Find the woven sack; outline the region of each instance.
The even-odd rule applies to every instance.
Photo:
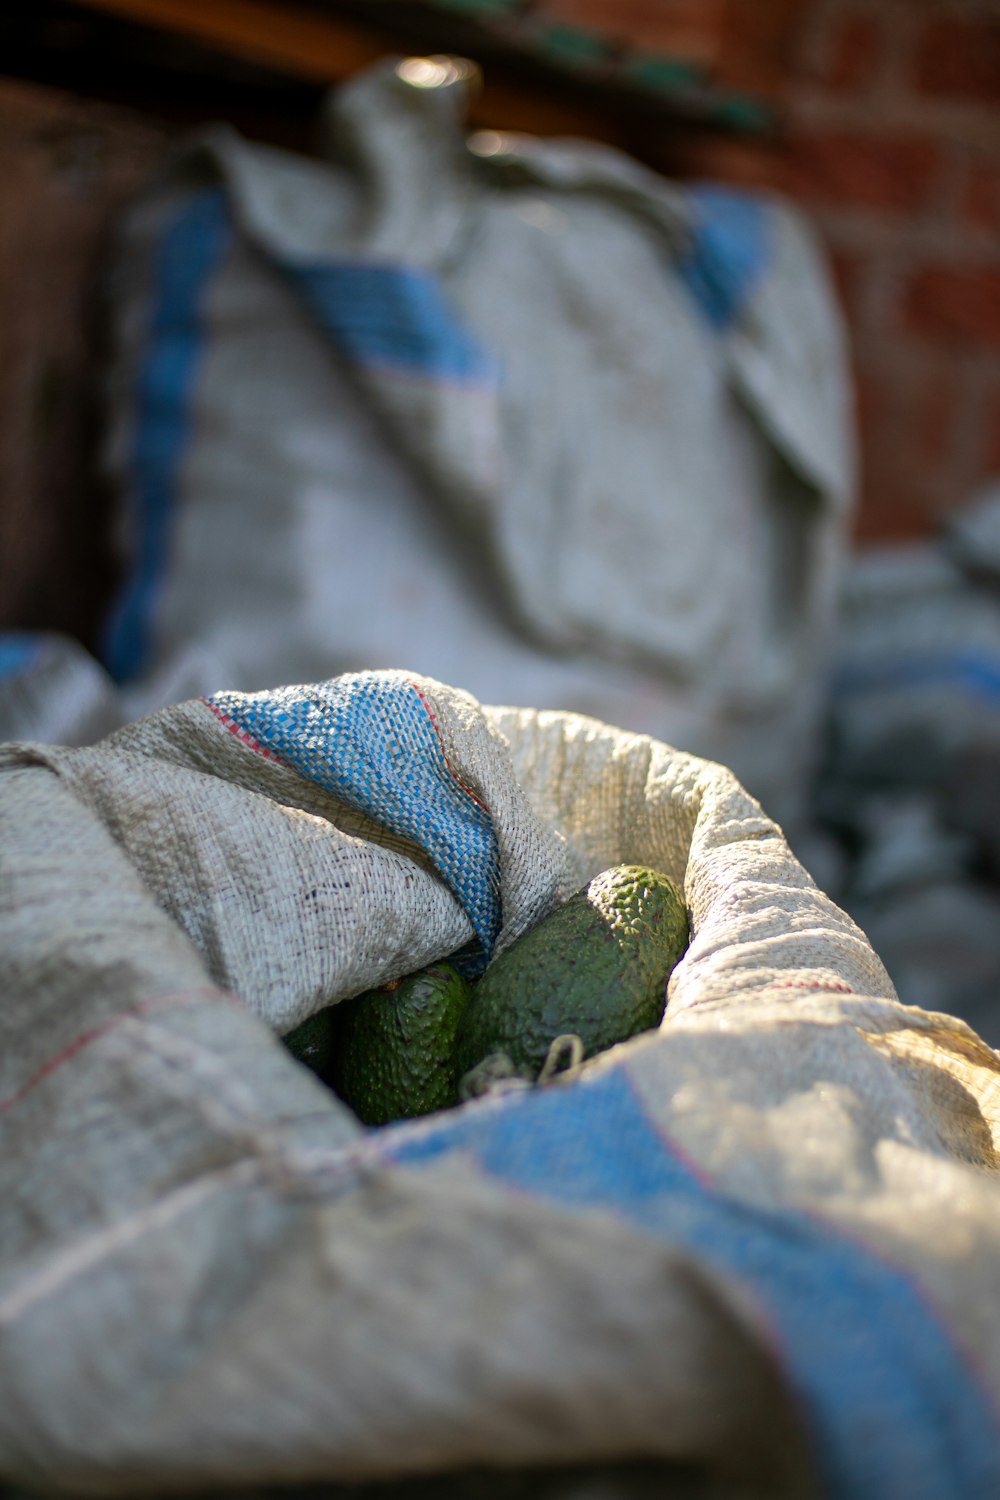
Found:
[[[731,764],[779,819],[788,819],[812,760],[834,598],[853,492],[850,392],[843,331],[824,258],[809,223],[790,205],[763,193],[668,182],[622,154],[594,143],[465,130],[469,68],[457,60],[382,62],[330,96],[320,159],[255,145],[220,125],[185,141],[124,217],[108,286],[111,328],[105,472],[118,501],[122,582],[106,623],[102,658],[128,695],[131,718],[180,697],[406,664],[474,692],[479,699],[582,711]]]
[[[85,749],[9,744],[0,757],[0,1478],[70,1494],[134,1494],[307,1481],[439,1480],[443,1496],[458,1475],[627,1468],[703,1475],[710,1494],[917,1500],[999,1494],[1000,1226],[994,1143],[1000,1120],[999,1060],[963,1023],[901,1006],[864,934],[813,885],[774,825],[725,768],[569,713],[488,707],[433,680],[396,670],[253,694],[225,692],[160,711]],[[484,1098],[425,1119],[369,1132],[281,1046],[278,1036],[321,1006],[458,949],[485,959],[600,867],[649,861],[683,882],[693,930],[661,1025],[543,1087]]]

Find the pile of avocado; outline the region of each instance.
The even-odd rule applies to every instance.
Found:
[[[404,979],[320,1011],[283,1039],[289,1050],[334,1089],[366,1125],[380,1125],[450,1107],[477,1090],[477,1078],[504,1077],[533,1083],[548,1075],[567,1042],[573,1060],[594,1054],[659,1024],[665,1005],[667,979],[688,945],[688,919],[683,899],[675,883],[662,872],[635,865],[618,865],[602,872],[494,959],[479,980],[469,984],[447,961],[434,964]]]

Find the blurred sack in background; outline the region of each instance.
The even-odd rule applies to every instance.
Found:
[[[954,512],[949,524],[932,541],[874,548],[853,560],[845,574],[823,766],[816,787],[816,813],[839,837],[845,858],[827,887],[864,926],[908,1003],[961,1014],[995,1046],[1000,1044],[1000,637],[1000,489],[994,485]]]
[[[181,150],[125,220],[110,290],[115,329],[107,468],[119,498],[124,579],[106,628],[104,662],[121,689],[121,720],[191,693],[326,677],[340,671],[405,665],[463,685],[484,700],[580,710],[729,763],[782,822],[793,823],[815,755],[834,599],[853,487],[853,450],[842,330],[821,257],[805,220],[778,200],[744,191],[673,186],[607,146],[482,132],[467,140],[462,117],[471,68],[457,60],[412,59],[376,67],[331,96],[325,162],[246,143],[226,127],[208,131]],[[8,707],[3,734],[23,732]]]
[[[440,1479],[443,1494],[489,1495],[487,1480],[572,1465],[585,1476],[558,1494],[587,1500],[607,1464],[623,1466],[610,1495],[650,1497],[695,1474],[697,1495],[857,1500],[962,1500],[1000,1490],[997,1183],[998,1059],[962,1022],[903,1007],[865,936],[809,879],[776,827],[724,768],[574,715],[481,706],[440,682],[389,671],[252,694],[225,692],[162,710],[91,747],[7,746],[0,756],[0,1200],[0,1477],[65,1493],[137,1495],[307,1480]],[[481,1099],[423,1120],[368,1132],[276,1039],[319,1007],[477,939],[489,953],[597,870],[624,860],[653,864],[683,882],[693,928],[660,1025],[545,1087]],[[443,1486],[480,1467],[467,1490]]]

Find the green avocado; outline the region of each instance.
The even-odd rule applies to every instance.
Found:
[[[682,895],[670,877],[644,866],[622,865],[607,869],[518,939],[489,965],[473,991],[455,1040],[455,1071],[459,1080],[500,1053],[508,1059],[516,1073],[535,1081],[543,1070],[554,1040],[569,1035],[578,1036],[588,1057],[659,1023],[665,1007],[667,978],[688,945],[688,919]]]
[[[284,1045],[298,1061],[307,1066],[321,1078],[325,1080],[333,1063],[336,1041],[336,1006],[329,1006],[309,1017],[297,1027],[282,1038]]]
[[[392,985],[368,991],[335,1007],[339,1013],[336,1053],[331,1075],[332,1086],[365,1124],[380,1125],[449,1107],[459,1102],[453,1060],[455,1035],[469,1000],[469,986],[452,965],[442,962],[428,967]]]

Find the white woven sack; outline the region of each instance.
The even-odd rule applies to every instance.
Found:
[[[6,746],[0,774],[0,1131],[0,1477],[80,1494],[319,1479],[346,1481],[619,1460],[678,1461],[732,1481],[731,1493],[911,1500],[993,1494],[1000,1488],[996,1131],[1000,1126],[998,1059],[961,1023],[901,1007],[864,935],[814,886],[767,817],[727,770],[589,719],[510,708],[482,709],[463,692],[395,671],[252,695],[225,693],[164,710],[87,749]],[[621,860],[652,862],[683,882],[693,930],[662,1025],[543,1088],[479,1100],[422,1121],[366,1132],[274,1036],[325,1004],[471,943],[500,946],[596,870]]]
[[[111,285],[114,340],[107,470],[122,500],[123,584],[108,621],[105,662],[131,690],[132,714],[164,703],[159,675],[186,664],[184,695],[408,664],[493,702],[523,702],[589,713],[732,763],[780,819],[795,801],[812,754],[834,592],[852,494],[852,440],[843,334],[824,262],[808,224],[789,206],[758,194],[671,185],[621,154],[590,143],[464,132],[467,67],[409,60],[381,65],[338,90],[329,107],[327,160],[311,160],[252,144],[219,127],[186,144],[126,217]]]

